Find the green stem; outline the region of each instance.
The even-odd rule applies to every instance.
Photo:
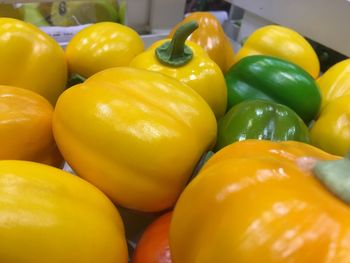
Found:
[[[155,50],[155,54],[158,60],[163,64],[174,67],[178,67],[187,64],[191,60],[193,56],[193,52],[189,47],[184,44],[186,40],[194,30],[198,28],[198,23],[194,21],[191,21],[179,27],[176,31],[171,41],[166,42]]]
[[[67,86],[69,87],[82,83],[86,80],[86,78],[76,73],[75,73],[71,75],[68,80]]]
[[[325,161],[318,161],[314,168],[314,172],[317,178],[335,195],[346,203],[350,205],[350,150],[347,155],[343,159],[339,160]]]

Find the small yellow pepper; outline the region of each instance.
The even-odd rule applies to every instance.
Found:
[[[315,122],[311,129],[310,133],[311,143],[316,146],[330,153],[338,155],[343,156],[349,151],[350,147],[350,94],[345,96],[339,97],[333,100],[326,105],[320,113],[319,118]]]
[[[225,33],[220,23],[216,17],[209,12],[194,12],[185,17],[184,20],[177,24],[172,30],[169,35],[169,38],[172,38],[177,29],[182,25],[190,21],[195,21],[199,24],[199,28],[189,36],[188,40],[192,41],[200,46],[207,52],[209,56],[221,69],[225,73],[230,67],[234,61],[234,51],[231,42]]]
[[[204,50],[196,44],[185,40],[199,25],[193,21],[184,25],[179,28],[171,41],[169,39],[161,40],[153,44],[149,49],[135,57],[130,64],[131,67],[145,69],[162,73],[177,79],[186,84],[198,93],[209,105],[215,114],[217,118],[223,116],[226,110],[227,102],[227,90],[225,80],[222,72],[215,62],[211,60]]]
[[[319,85],[322,96],[322,108],[330,102],[339,97],[345,95],[350,95],[350,59],[346,59],[334,65],[321,76],[317,80],[318,85]]]
[[[320,64],[316,53],[310,44],[298,33],[291,29],[276,25],[271,25],[260,28],[251,34],[246,41],[235,57],[235,63],[247,56],[260,54],[274,56],[288,61],[298,65],[310,74],[314,78],[318,77],[320,69]]]
[[[91,25],[78,32],[69,42],[66,49],[66,54],[70,73],[78,74],[86,78],[98,72],[111,67],[127,66],[136,55],[144,51],[144,44],[139,34],[131,28],[127,26],[112,22],[100,22]]]

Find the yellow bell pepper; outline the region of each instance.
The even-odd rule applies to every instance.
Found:
[[[316,53],[312,47],[305,38],[304,38],[298,33],[291,29],[282,26],[274,25],[270,25],[258,29],[255,31],[248,37],[243,46],[238,52],[235,57],[235,63],[247,56],[260,54],[274,56],[288,61],[298,65],[306,71],[314,78],[318,77],[320,70],[320,63]]]
[[[0,160],[8,159],[19,160],[25,160],[44,163],[49,165],[58,166],[62,165],[63,159],[54,141],[52,130],[52,123],[53,107],[48,101],[38,94],[26,89],[0,85]]]
[[[330,153],[338,155],[343,156],[350,150],[350,95],[344,95],[333,100],[326,105],[320,113],[320,115],[311,128],[310,135],[311,143],[316,146]]]
[[[81,179],[56,168],[32,162],[13,161],[0,161],[0,208],[1,212],[0,223],[0,262],[13,263],[25,262],[30,263],[80,263],[93,262],[114,263],[118,262],[123,263],[128,262],[128,254],[123,223],[117,210],[110,200],[100,191],[92,185]]]
[[[38,28],[22,21],[10,18],[0,18],[0,56],[1,60],[0,67],[0,85],[8,85],[22,88],[29,89],[42,95],[54,105],[58,97],[66,87],[67,77],[67,67],[64,52],[57,42]]]
[[[86,78],[102,70],[113,67],[123,66],[127,66],[133,58],[144,50],[144,44],[140,36],[135,30],[127,26],[112,22],[100,22],[89,26],[80,31],[71,39],[66,48],[66,54],[70,73],[78,74]]]
[[[333,263],[348,262],[350,258],[350,245],[349,241],[350,225],[349,189],[348,178],[350,160],[331,155],[307,144],[298,142],[275,142],[259,140],[246,140],[229,145],[210,158],[196,177],[190,183],[182,193],[175,207],[170,228],[170,246],[173,262],[188,263],[217,262],[262,262],[266,263],[277,262],[324,262]]]
[[[227,102],[227,90],[225,80],[223,74],[214,61],[212,61],[201,47],[190,41],[185,41],[188,36],[198,27],[197,23],[192,21],[180,27],[171,41],[169,39],[161,40],[153,44],[149,49],[135,57],[130,64],[131,67],[140,68],[160,72],[175,78],[186,84],[201,95],[205,99],[215,114],[217,118],[223,116],[226,110]]]
[[[97,186],[104,192],[117,204],[130,209],[148,212],[159,211],[173,206],[186,184],[202,154],[214,146],[216,137],[216,119],[208,104],[193,90],[175,79],[160,73],[140,69],[121,67],[114,67],[100,72],[87,79],[84,83],[74,86],[67,90],[60,96],[55,109],[53,121],[54,136],[64,158],[78,175]]]
[[[322,96],[322,104],[321,109],[330,102],[339,97],[346,95],[350,95],[350,59],[346,59],[336,64],[329,69],[321,76],[317,80],[318,85],[319,85]]]
[[[188,40],[197,44],[203,48],[207,52],[209,56],[221,69],[224,74],[234,62],[234,52],[233,47],[230,40],[226,35],[220,23],[216,17],[209,12],[193,12],[187,16],[179,23],[173,28],[169,34],[169,38],[172,38],[179,27],[191,21],[195,21],[199,24],[199,28],[188,37]]]

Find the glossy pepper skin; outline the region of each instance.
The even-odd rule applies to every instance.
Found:
[[[123,223],[114,205],[102,192],[82,179],[56,168],[41,164],[24,161],[0,161],[0,207],[1,211],[0,232],[0,261],[8,263],[26,262],[31,263],[51,263],[74,262],[78,263],[97,262],[113,263],[117,262],[126,263],[128,259],[128,254],[124,232]]]
[[[337,98],[346,95],[350,95],[350,59],[346,59],[336,64],[329,69],[321,76],[317,80],[318,85],[319,85],[322,96],[322,108]]]
[[[63,165],[63,159],[57,147],[53,137],[52,128],[53,107],[45,98],[30,90],[14,87],[0,85],[0,160],[8,159],[17,160],[24,160],[43,163],[57,167]]]
[[[66,86],[67,76],[67,66],[63,50],[56,41],[38,28],[22,21],[10,18],[0,18],[0,56],[1,60],[0,67],[0,85],[8,85],[28,89],[38,93],[47,99],[54,105],[58,97],[64,90]]]
[[[228,90],[228,109],[237,104],[245,100],[252,99],[262,99],[276,102],[287,106],[292,109],[307,123],[313,119],[318,113],[321,103],[321,95],[317,84],[311,76],[300,67],[287,61],[273,57],[260,55],[246,57],[230,68],[230,69],[225,75],[226,82]]]
[[[195,43],[200,46],[206,51],[209,56],[220,68],[222,72],[226,72],[234,62],[234,51],[232,45],[230,41],[226,35],[220,23],[214,15],[209,12],[192,12],[187,16],[171,30],[168,37],[172,38],[179,27],[191,21],[195,21],[199,24],[199,28],[195,31],[189,36],[188,40]]]
[[[54,136],[63,156],[77,174],[101,189],[117,204],[130,209],[148,212],[159,211],[173,206],[179,195],[184,188],[203,152],[214,146],[216,137],[216,119],[208,104],[193,90],[175,79],[160,73],[140,69],[119,67],[105,70],[94,75],[81,84],[66,90],[60,97],[56,106],[53,121]]]
[[[322,110],[317,120],[313,124],[310,130],[311,143],[316,146],[330,153],[338,155],[343,156],[349,151],[350,147],[350,95],[345,95],[337,98],[328,103]]]
[[[215,148],[218,150],[236,141],[240,141],[248,139],[254,139],[278,141],[286,141],[291,140],[305,142],[309,142],[309,133],[308,128],[300,117],[291,109],[283,105],[268,101],[260,100],[249,100],[238,104],[232,108],[226,113],[224,117],[219,120],[218,125],[218,134],[217,143]]]
[[[182,193],[175,207],[170,229],[170,245],[173,261],[182,263],[219,262],[327,262],[335,263],[348,262],[350,255],[350,207],[335,196],[315,178],[312,167],[316,159],[321,160],[336,160],[340,159],[310,145],[298,142],[278,142],[255,140],[247,140],[232,144],[224,148],[209,159],[200,172]]]
[[[275,57],[286,60],[299,66],[309,73],[313,78],[317,78],[319,76],[320,68],[320,64],[316,52],[305,38],[303,38],[300,34],[289,28],[276,25],[270,25],[260,28],[255,31],[248,37],[243,46],[237,53],[234,59],[236,63],[246,56],[255,55],[266,55]]]
[[[167,64],[162,61],[163,57],[159,58],[157,52],[163,45],[169,42],[173,44],[170,39],[161,40],[156,42],[143,53],[140,54],[133,59],[130,64],[131,67],[140,68],[158,72],[171,76],[186,84],[201,95],[209,105],[215,114],[217,118],[223,116],[226,110],[227,100],[227,90],[224,75],[214,61],[212,61],[201,47],[189,41],[184,42],[188,34],[197,27],[197,23],[187,24],[183,26],[191,26],[189,33],[185,27],[186,32],[181,33],[181,35],[177,35],[176,37],[182,37],[182,41],[178,41],[173,45],[179,45],[168,51],[175,53],[174,49],[179,48],[178,54],[171,54],[170,60],[178,61],[188,53],[185,52],[192,52],[192,57],[182,64],[180,65]],[[174,36],[173,41],[177,41],[176,40]]]
[[[155,220],[146,228],[138,242],[135,250],[133,254],[131,263],[172,263],[169,245],[169,232],[172,215],[172,212],[167,212]]]
[[[98,72],[111,67],[127,66],[135,56],[144,51],[144,45],[140,35],[133,29],[127,26],[112,22],[99,22],[85,28],[80,31],[71,39],[66,48],[66,54],[70,73],[78,74],[86,78]]]

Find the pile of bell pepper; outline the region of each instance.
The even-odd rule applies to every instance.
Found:
[[[154,43],[146,51],[140,35],[130,27],[112,22],[98,22],[79,31],[64,48],[35,26],[16,19],[0,18],[0,159],[0,262],[33,263],[62,262],[141,263],[270,262],[348,262],[350,257],[350,154],[350,58],[321,73],[317,55],[306,39],[294,30],[278,25],[263,26],[251,34],[239,51],[235,51],[217,19],[208,12],[197,12],[188,16],[171,30],[167,38]],[[74,174],[62,168],[68,163]]]

